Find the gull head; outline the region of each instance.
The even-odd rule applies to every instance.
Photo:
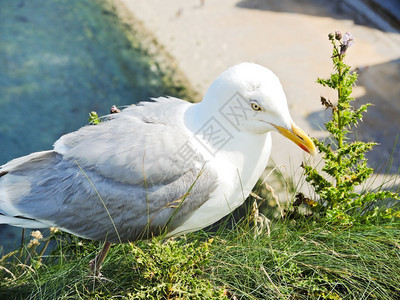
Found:
[[[316,153],[315,145],[305,132],[298,127],[293,121],[290,115],[285,94],[278,78],[273,72],[266,68],[253,63],[241,63],[228,69],[219,76],[212,84],[208,90],[202,102],[207,106],[209,110],[217,111],[227,123],[241,131],[245,131],[252,134],[264,134],[271,131],[276,131],[295,143],[305,151],[313,155]]]

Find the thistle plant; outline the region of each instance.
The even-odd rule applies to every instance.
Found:
[[[321,96],[321,103],[326,109],[330,109],[332,113],[331,119],[325,124],[326,130],[330,133],[330,137],[324,141],[313,140],[323,156],[324,164],[322,172],[308,164],[303,164],[306,178],[320,198],[317,207],[321,213],[331,221],[335,221],[346,224],[356,221],[369,220],[380,212],[385,216],[394,216],[393,211],[389,208],[379,210],[376,202],[382,199],[393,198],[399,199],[399,195],[390,191],[380,190],[373,192],[356,193],[355,187],[364,183],[373,173],[373,169],[368,166],[365,153],[371,150],[376,143],[372,142],[350,141],[349,135],[359,123],[370,104],[365,104],[356,109],[352,104],[355,99],[351,96],[352,90],[359,74],[350,71],[350,66],[345,64],[344,60],[347,51],[354,43],[352,35],[347,32],[343,35],[336,30],[335,34],[329,34],[329,39],[333,46],[332,62],[335,70],[328,79],[318,78],[317,82],[322,85],[337,90],[337,99],[336,104]]]

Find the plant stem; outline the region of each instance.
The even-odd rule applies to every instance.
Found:
[[[338,54],[339,61],[338,68],[339,79],[338,86],[338,103],[342,103],[342,85],[343,77],[342,79],[343,74],[343,70],[342,65],[343,56],[340,54]],[[339,128],[340,132],[338,135],[338,150],[340,150],[343,146],[343,127],[342,120],[341,109],[336,109],[337,116],[338,122],[338,130]],[[341,182],[341,178],[340,174],[336,173],[336,188]],[[342,156],[339,152],[337,159],[338,165],[341,165],[342,161]]]
[[[45,244],[45,245],[42,250],[39,256],[39,262],[43,261],[42,260],[42,258],[50,242],[50,238],[48,238],[48,239]]]

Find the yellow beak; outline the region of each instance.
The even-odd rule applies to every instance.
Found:
[[[313,142],[307,134],[301,129],[293,123],[291,123],[291,130],[286,130],[288,129],[279,126],[275,126],[280,133],[281,134],[295,143],[301,148],[305,151],[312,155],[316,155],[316,150],[315,146]]]

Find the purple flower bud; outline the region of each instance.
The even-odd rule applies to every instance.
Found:
[[[335,36],[336,40],[341,40],[342,39],[342,35],[340,31],[335,31]]]

